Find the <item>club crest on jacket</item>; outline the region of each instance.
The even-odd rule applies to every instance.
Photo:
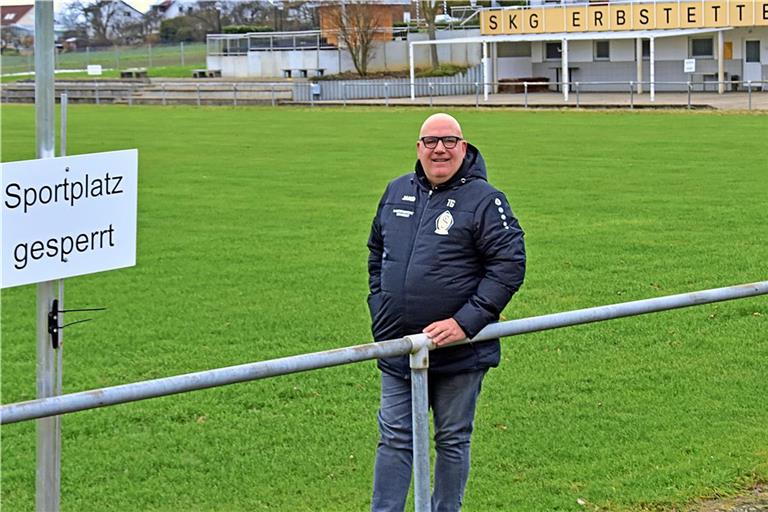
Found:
[[[454,222],[453,216],[451,215],[450,211],[446,210],[436,220],[436,228],[434,232],[439,235],[449,235],[448,230],[453,226]]]

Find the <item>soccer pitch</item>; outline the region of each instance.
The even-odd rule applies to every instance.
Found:
[[[91,322],[65,330],[64,391],[72,392],[367,342],[370,336],[366,298],[366,239],[379,197],[389,180],[412,169],[418,128],[430,111],[423,109],[176,108],[73,105],[69,108],[68,154],[139,148],[138,265],[132,268],[66,280],[66,307],[108,307]],[[768,300],[765,296],[504,339],[502,365],[488,374],[478,407],[465,511],[679,510],[703,497],[734,494],[768,480]],[[454,110],[466,137],[485,154],[491,182],[505,192],[526,233],[528,272],[524,286],[504,312],[509,319],[764,280],[768,258],[768,170],[766,151],[768,116],[711,113]],[[76,413],[62,418],[62,510],[357,511],[369,508],[378,403],[378,370],[369,362]],[[35,396],[35,286],[23,286],[2,292],[2,403],[30,400]],[[35,424],[27,422],[2,427],[2,506],[8,510],[34,510]],[[34,107],[2,105],[2,161],[35,158]]]

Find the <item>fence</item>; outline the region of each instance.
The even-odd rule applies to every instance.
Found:
[[[411,93],[411,81],[407,78],[400,79],[356,80],[335,81],[331,80],[323,80],[314,82],[314,87],[310,84],[301,84],[305,87],[297,87],[295,93],[294,100],[306,102],[318,100],[323,101],[343,101],[355,99],[374,99],[399,98],[409,97]],[[452,95],[465,95],[474,93],[475,82],[482,81],[482,66],[474,66],[461,73],[453,76],[420,78],[414,80],[417,96],[427,96],[431,94]]]
[[[310,370],[399,355],[411,354],[412,409],[414,437],[414,501],[416,511],[430,511],[430,481],[427,371],[429,363],[429,351],[435,348],[425,334],[419,334],[399,339],[242,365],[117,386],[5,405],[0,408],[0,424],[8,424],[123,403]],[[610,305],[503,322],[492,324],[483,329],[471,342],[546,330],[691,306],[768,294],[768,281],[754,283]]]
[[[225,105],[238,106],[256,104],[273,105],[303,103],[315,106],[319,101],[345,105],[353,103],[390,106],[395,105],[503,106],[529,108],[555,107],[628,108],[720,108],[750,110],[768,110],[768,81],[739,83],[740,91],[723,94],[699,90],[692,82],[663,82],[681,88],[678,92],[657,93],[653,102],[648,93],[637,93],[638,84],[647,92],[650,82],[493,82],[471,81],[476,72],[474,67],[467,74],[457,77],[419,78],[415,84],[416,101],[410,99],[411,84],[407,79],[358,81],[278,82],[173,81],[145,83],[127,80],[58,82],[56,86],[57,94],[67,92],[72,103],[95,103],[150,104]],[[6,83],[0,91],[2,102],[34,102],[34,83]],[[625,92],[598,92],[584,91],[585,86],[595,87],[601,85],[621,86]],[[569,85],[571,93],[566,101],[558,90]],[[485,87],[499,91],[484,100],[483,94]]]
[[[55,68],[59,70],[70,69],[84,70],[89,65],[100,65],[106,69],[120,69],[132,67],[141,67],[194,66],[205,67],[206,61],[206,43],[176,43],[151,45],[93,48],[87,47],[69,51],[60,51],[55,54]],[[34,73],[34,53],[31,49],[28,53],[17,55],[3,55],[2,74]]]

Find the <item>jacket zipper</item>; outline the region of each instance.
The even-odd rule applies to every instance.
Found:
[[[421,214],[419,220],[413,240],[411,249],[407,263],[406,268],[406,273],[404,277],[403,288],[404,289],[407,282],[411,267],[410,265],[416,245],[422,223],[427,210],[428,210],[429,202],[432,196],[434,189],[430,189],[428,193],[428,197]]]

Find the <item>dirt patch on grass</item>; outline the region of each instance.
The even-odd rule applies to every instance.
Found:
[[[740,496],[725,498],[706,500],[686,509],[686,512],[768,512],[768,484],[762,484],[756,486],[746,494]]]

